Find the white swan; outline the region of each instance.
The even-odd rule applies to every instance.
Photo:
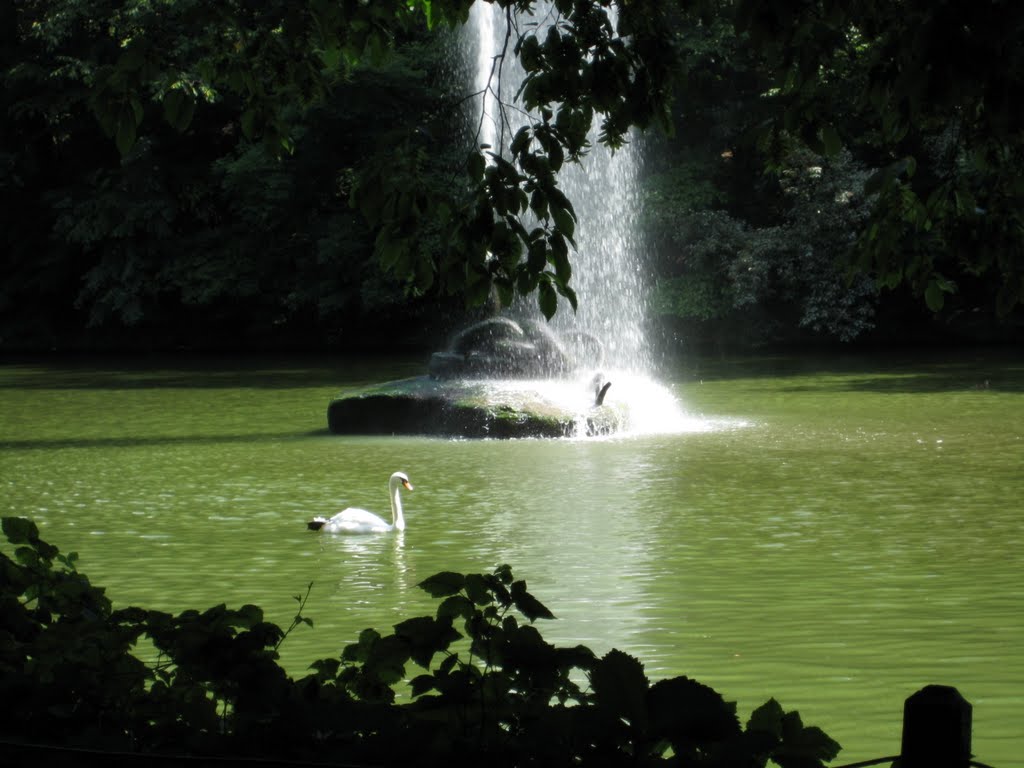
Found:
[[[307,525],[310,530],[320,530],[330,533],[342,533],[359,534],[388,532],[394,530],[401,531],[405,530],[405,525],[399,489],[414,490],[407,475],[400,471],[392,474],[389,481],[389,491],[391,502],[392,520],[390,524],[380,517],[364,509],[349,507],[329,518],[315,517]]]

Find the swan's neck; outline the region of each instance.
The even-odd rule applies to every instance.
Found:
[[[400,493],[400,485],[396,482],[392,488],[391,498],[392,518],[393,528],[400,531],[405,529],[405,524]]]

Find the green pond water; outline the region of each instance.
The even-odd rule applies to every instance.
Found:
[[[365,627],[385,628],[435,607],[415,585],[438,570],[487,571],[506,561],[558,618],[540,629],[555,644],[583,643],[602,653],[615,646],[641,658],[651,679],[686,674],[714,687],[737,705],[742,719],[772,695],[844,745],[837,764],[898,753],[903,699],[928,682],[955,685],[974,705],[974,750],[979,760],[1003,768],[1024,763],[1024,357],[963,352],[912,359],[730,359],[686,361],[664,379],[694,428],[610,439],[494,441],[332,436],[325,430],[328,400],[350,387],[424,372],[425,361],[165,361],[0,364],[0,514],[32,517],[47,540],[81,556],[80,567],[119,604],[168,610],[257,603],[275,623],[287,626],[308,583],[314,583],[305,611],[316,627],[297,629],[282,648],[283,663],[298,676],[312,660],[336,654]],[[416,490],[404,497],[408,527],[404,534],[354,538],[307,532],[306,519],[354,504],[387,515],[386,478],[397,468],[409,473]]]

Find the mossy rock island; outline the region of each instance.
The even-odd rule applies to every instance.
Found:
[[[440,380],[426,375],[372,385],[338,396],[328,406],[328,425],[331,432],[337,434],[411,434],[474,438],[544,438],[610,434],[621,429],[622,416],[614,406],[594,404],[593,395],[580,386],[578,402],[574,403],[574,384],[570,382],[523,381],[515,382],[482,379],[462,380]]]
[[[483,438],[563,437],[618,433],[627,419],[618,408],[605,404],[605,395],[611,385],[602,374],[592,372],[603,356],[603,346],[589,334],[573,334],[570,339],[559,338],[547,327],[537,322],[494,316],[473,324],[455,334],[446,350],[432,354],[427,375],[373,385],[335,398],[328,407],[328,427],[335,434],[412,434]]]

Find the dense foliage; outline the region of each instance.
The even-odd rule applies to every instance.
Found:
[[[466,126],[473,101],[452,42],[469,13],[470,0],[207,2],[199,0],[27,0],[0,5],[0,348],[86,346],[94,339],[148,346],[314,344],[354,345],[369,330],[371,343],[429,312],[534,294],[546,316],[575,301],[572,276],[576,211],[557,183],[563,165],[586,159],[591,124],[602,142],[617,147],[637,128],[661,127],[647,209],[662,316],[742,335],[759,328],[765,342],[802,333],[852,339],[878,326],[886,333],[925,306],[949,327],[983,326],[975,335],[992,338],[1014,333],[1024,292],[1020,91],[1024,76],[1024,9],[1001,2],[718,0],[556,0],[543,29],[529,20],[529,0],[491,0],[506,13],[510,33],[494,67],[515,56],[527,72],[520,94],[535,118],[495,147],[480,147]]]
[[[840,747],[816,727],[804,726],[799,715],[769,699],[741,726],[734,707],[711,688],[684,676],[650,683],[639,660],[615,649],[600,657],[584,646],[562,649],[545,642],[534,621],[555,618],[504,565],[489,574],[438,573],[419,586],[441,601],[435,615],[404,620],[387,636],[368,628],[336,658],[315,661],[309,675],[295,681],[278,664],[277,649],[295,627],[314,623],[301,614],[305,599],[298,596],[299,612],[288,631],[266,621],[259,607],[192,609],[176,615],[138,608],[114,608],[104,593],[75,568],[76,558],[41,540],[35,524],[22,518],[3,518],[3,531],[13,548],[13,557],[0,551],[0,695],[11,705],[0,725],[0,750],[43,745],[145,753],[246,756],[368,765],[590,765],[765,766],[769,760],[784,768],[813,768],[836,756]],[[394,688],[407,679],[408,695],[399,701]]]
[[[157,90],[142,100],[138,135],[123,157],[105,133],[92,94],[104,64],[95,48],[105,37],[99,15],[104,7],[89,3],[27,3],[19,7],[18,24],[3,26],[11,44],[2,48],[5,70],[2,162],[8,172],[0,175],[3,281],[0,287],[0,332],[8,346],[61,347],[80,344],[72,333],[88,327],[107,340],[134,339],[133,345],[172,348],[209,341],[223,347],[337,343],[365,325],[369,315],[383,332],[416,316],[420,306],[405,294],[403,279],[383,273],[373,256],[374,233],[347,201],[359,169],[388,154],[387,146],[423,122],[453,81],[444,47],[408,35],[380,66],[353,67],[330,89],[330,96],[303,110],[297,102],[288,112],[293,152],[281,154],[268,141],[247,140],[244,102],[236,95],[201,91],[172,125]],[[151,23],[162,36],[160,48],[192,50],[192,29],[152,15],[125,19],[136,27]],[[157,45],[148,27],[144,38]]]
[[[1004,101],[1017,86],[978,49],[990,47],[1019,74],[1021,13],[1004,14],[1002,4],[855,3],[723,3],[707,3],[704,24],[677,24],[677,44],[687,75],[677,82],[676,139],[658,145],[659,170],[652,182],[648,210],[661,279],[657,302],[661,313],[688,321],[688,329],[761,342],[793,337],[796,328],[849,340],[878,328],[875,338],[899,338],[913,332],[995,339],[1021,326],[1010,310],[1022,295],[1021,220],[1008,210],[1020,210],[1019,155],[1022,139],[1020,117]]]

